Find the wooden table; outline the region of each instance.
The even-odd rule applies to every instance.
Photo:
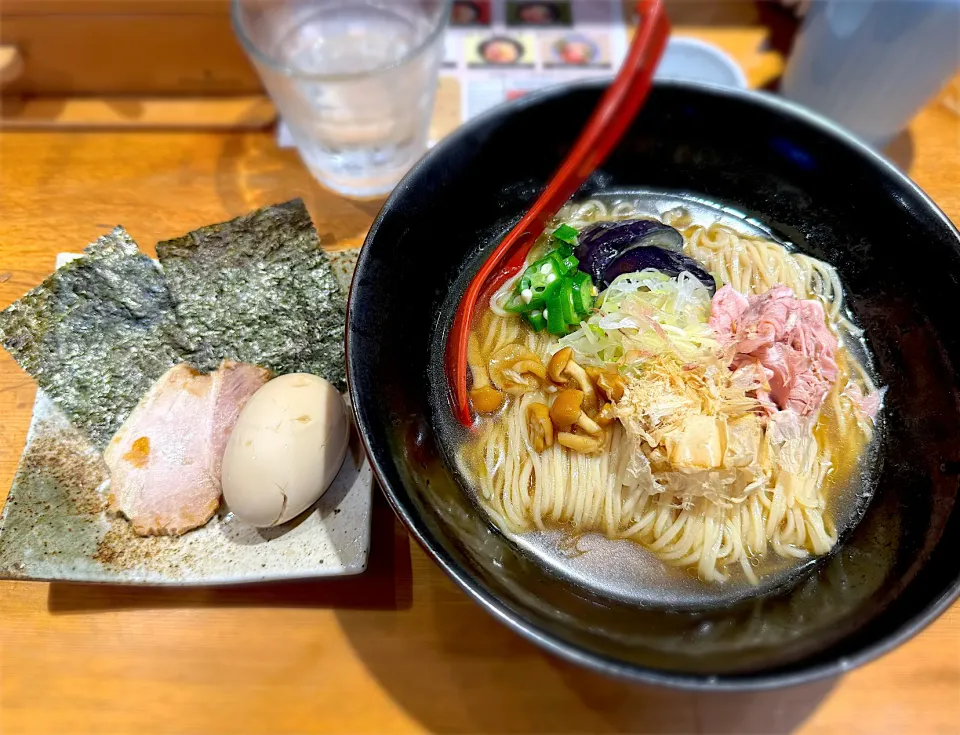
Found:
[[[463,595],[407,537],[379,496],[375,508],[371,564],[367,574],[352,579],[217,589],[185,590],[0,582],[0,733],[180,733],[445,732],[541,732],[918,733],[957,732],[960,727],[960,607],[955,606],[921,635],[880,660],[840,678],[779,692],[720,696],[664,691],[611,681],[556,660],[508,631]],[[117,223],[123,224],[146,250],[156,241],[275,202],[303,196],[324,242],[331,249],[359,245],[381,202],[352,202],[325,192],[312,181],[292,151],[276,149],[271,133],[117,133],[17,132],[0,136],[0,308],[19,297],[51,272],[56,252],[76,250]],[[919,115],[890,152],[955,221],[960,221],[960,78]],[[36,386],[0,350],[0,488],[8,488],[23,444]],[[779,72],[780,58],[760,49],[762,30],[712,28],[680,29],[722,44],[742,62],[754,86]],[[443,85],[434,126],[438,135],[457,124],[457,90]]]

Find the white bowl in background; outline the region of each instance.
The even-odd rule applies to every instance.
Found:
[[[684,37],[671,37],[655,75],[655,79],[671,79],[707,83],[743,89],[747,88],[747,80],[740,66],[725,52],[714,45],[697,39]]]

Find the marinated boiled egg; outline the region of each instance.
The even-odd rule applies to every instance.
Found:
[[[221,476],[223,495],[229,507],[238,518],[258,527],[270,527],[286,522],[310,507],[327,489],[337,474],[347,452],[350,426],[345,403],[336,388],[326,380],[310,374],[297,373],[280,376],[264,384],[243,407],[228,441],[223,458]]]

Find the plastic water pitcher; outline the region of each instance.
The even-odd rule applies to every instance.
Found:
[[[945,85],[960,68],[960,0],[827,0],[814,3],[798,35],[780,88],[783,95],[824,114],[874,146],[882,147],[902,130],[917,111]]]

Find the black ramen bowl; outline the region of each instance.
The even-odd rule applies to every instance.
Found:
[[[825,120],[781,100],[760,94],[681,84],[659,84],[620,145],[578,196],[621,189],[662,189],[699,196],[747,214],[804,251],[835,264],[845,284],[850,306],[871,345],[880,382],[888,387],[879,481],[865,514],[828,557],[786,588],[731,604],[681,610],[633,604],[596,593],[543,566],[498,532],[458,483],[438,438],[438,426],[451,411],[443,394],[434,392],[444,338],[464,277],[479,265],[478,257],[523,214],[566,153],[604,89],[598,82],[554,88],[500,107],[472,121],[435,147],[401,182],[383,207],[364,244],[350,294],[347,341],[350,390],[363,440],[380,483],[398,515],[436,562],[472,597],[510,627],[556,654],[600,670],[645,682],[695,688],[765,688],[841,673],[896,646],[935,619],[960,593],[960,512],[955,508],[960,470],[960,408],[957,369],[960,364],[960,234],[938,208],[895,167]]]

